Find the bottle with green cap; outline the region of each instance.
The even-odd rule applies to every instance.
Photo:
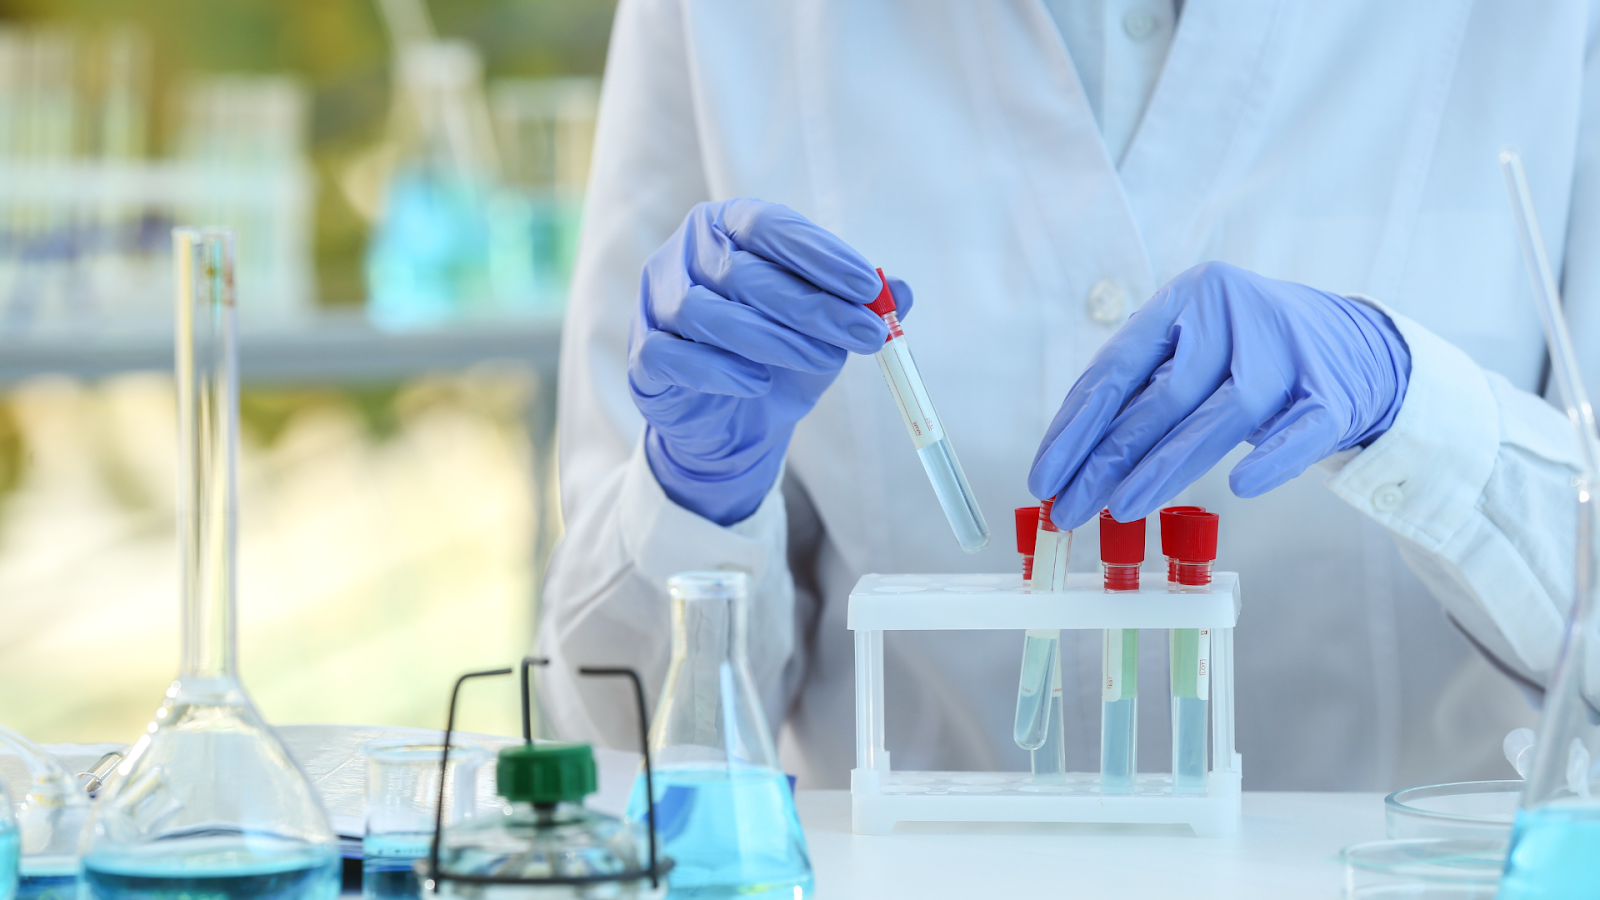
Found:
[[[440,840],[438,895],[487,900],[577,898],[626,900],[661,897],[665,892],[665,881],[653,890],[648,879],[581,882],[585,877],[611,875],[648,868],[648,836],[642,823],[626,822],[584,807],[583,798],[596,791],[596,768],[591,748],[588,744],[530,743],[500,751],[496,769],[497,793],[509,803],[509,809],[501,816],[479,816],[446,829]],[[570,879],[579,883],[482,884],[451,879],[458,875],[537,880]]]

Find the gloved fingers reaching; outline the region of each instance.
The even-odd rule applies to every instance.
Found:
[[[880,284],[873,266],[857,251],[833,234],[787,206],[750,199],[736,199],[720,203],[702,204],[696,210],[706,209],[710,221],[720,223],[720,229],[737,247],[761,257],[804,279],[820,290],[859,305],[870,304],[880,291]]]
[[[744,303],[732,302],[704,287],[695,284],[686,294],[669,328],[664,329],[696,343],[712,346],[738,355],[754,363],[813,373],[836,372],[845,362],[847,350],[828,342],[797,331],[774,316],[764,315],[762,311]]]
[[[629,378],[636,400],[655,396],[675,386],[699,392],[747,398],[761,397],[770,391],[771,376],[767,368],[738,354],[707,344],[685,339],[662,331],[647,333],[630,352]]]
[[[1374,308],[1342,296],[1212,263],[1190,269],[1165,286],[1108,341],[1069,393],[1036,455],[1028,485],[1036,497],[1057,496],[1052,519],[1062,528],[1078,527],[1106,505],[1120,521],[1145,516],[1186,488],[1243,441],[1257,446],[1235,470],[1229,482],[1239,496],[1255,496],[1288,481],[1334,451],[1369,442],[1387,430],[1403,401],[1410,371],[1409,349],[1388,317]]]
[[[734,305],[754,311],[796,332],[851,352],[873,353],[888,334],[883,321],[863,305],[820,289],[803,278],[752,253],[736,249],[721,270],[703,275],[691,274],[696,283],[725,298]]]
[[[1259,496],[1281,485],[1339,449],[1345,423],[1322,404],[1308,401],[1294,405],[1268,427],[1247,439],[1256,446],[1230,473],[1230,488],[1238,497],[1247,498]]]
[[[1215,465],[1259,427],[1261,418],[1246,391],[1231,379],[1225,382],[1192,413],[1171,429],[1114,487],[1107,505],[1118,521],[1132,521],[1150,515]]]
[[[1086,522],[1109,504],[1112,493],[1157,446],[1208,401],[1231,377],[1226,368],[1186,353],[1184,360],[1173,356],[1159,366],[1146,384],[1136,390],[1074,472],[1056,476],[1065,484],[1055,505],[1063,508],[1058,519],[1079,524]],[[1083,435],[1066,432],[1064,436],[1084,441]]]
[[[1066,395],[1038,448],[1027,480],[1030,491],[1035,497],[1057,497],[1136,397],[1141,397],[1158,371],[1173,360],[1180,336],[1172,331],[1181,304],[1171,301],[1172,285],[1163,287],[1117,331],[1097,353]],[[1196,406],[1213,390],[1209,386],[1193,401]],[[1164,397],[1164,392],[1158,389],[1155,400]],[[1101,507],[1097,506],[1089,514],[1097,513]]]

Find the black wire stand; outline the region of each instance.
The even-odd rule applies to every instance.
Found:
[[[514,668],[507,667],[463,674],[457,680],[450,696],[440,769],[440,784],[434,831],[428,861],[426,889],[437,892],[440,882],[451,881],[465,884],[547,886],[573,886],[649,879],[652,891],[659,887],[660,881],[673,867],[673,859],[658,854],[651,756],[649,751],[648,720],[641,680],[634,669],[623,667],[579,667],[579,675],[597,677],[624,677],[631,680],[640,729],[646,787],[649,867],[593,875],[528,878],[504,876],[457,874],[440,871],[439,865],[439,845],[442,828],[445,780],[458,697],[464,683],[471,679],[513,674]],[[546,658],[526,657],[520,662],[521,688],[522,737],[526,743],[532,744],[531,695],[531,667],[549,665]]]

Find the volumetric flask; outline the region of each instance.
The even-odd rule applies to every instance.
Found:
[[[743,573],[714,571],[678,574],[667,581],[671,597],[672,655],[648,739],[653,757],[656,825],[664,853],[676,862],[668,878],[674,896],[797,899],[811,895],[812,871],[789,783],[779,766],[772,736],[746,660],[748,579]],[[645,819],[644,779],[637,779],[628,815],[636,821]]]
[[[78,893],[78,841],[89,811],[89,799],[68,769],[42,748],[16,732],[0,726],[0,746],[16,754],[27,769],[29,782],[16,807],[16,835],[20,842],[20,860],[18,866],[18,900],[76,900]]]
[[[435,811],[438,805],[442,744],[403,739],[387,739],[366,742],[360,749],[366,760],[366,780],[362,896],[368,900],[407,900],[421,896],[421,883],[413,864],[427,857],[435,826]],[[470,818],[475,808],[478,771],[491,754],[483,747],[453,744],[445,770],[445,826]]]
[[[183,658],[181,671],[149,725],[92,808],[81,847],[85,900],[164,900],[203,896],[211,900],[332,900],[339,892],[341,864],[338,843],[311,785],[251,702],[237,677],[235,600],[236,464],[238,421],[237,370],[234,336],[234,246],[231,231],[176,229],[174,235],[177,286],[176,371],[180,439],[178,513],[183,603]]]

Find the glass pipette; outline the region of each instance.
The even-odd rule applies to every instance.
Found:
[[[915,363],[897,317],[895,301],[881,269],[878,269],[883,290],[868,308],[881,317],[890,330],[885,344],[876,357],[938,499],[962,549],[969,553],[976,553],[989,543],[989,531],[951,444],[943,429]]]

